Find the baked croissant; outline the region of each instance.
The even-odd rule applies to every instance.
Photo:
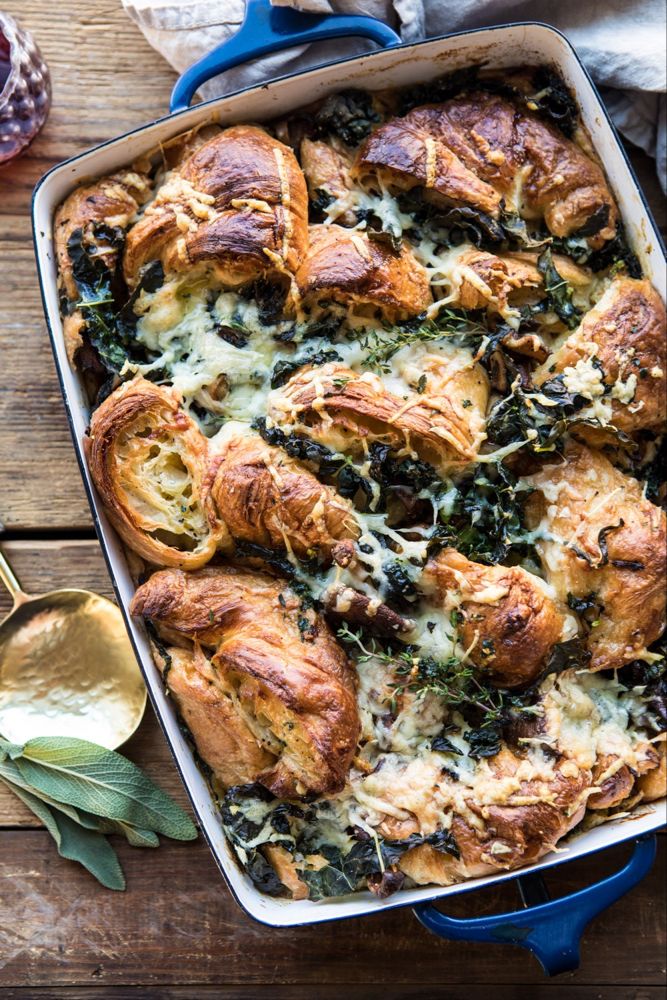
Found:
[[[344,198],[352,187],[350,172],[353,159],[346,153],[323,141],[304,138],[300,146],[300,161],[307,183],[310,196],[315,199],[321,191],[335,199]],[[339,217],[344,224],[354,225],[356,220],[351,212]]]
[[[485,308],[503,315],[527,301],[543,298],[544,277],[537,267],[537,254],[521,253],[498,256],[483,250],[466,249],[456,257],[455,265],[449,272],[451,290],[448,296],[452,303],[469,310]],[[575,287],[584,287],[591,282],[591,273],[573,264],[566,256],[554,255],[554,264],[563,278]]]
[[[425,269],[416,259],[405,243],[397,254],[386,246],[372,239],[365,233],[333,225],[319,225],[310,227],[310,242],[307,254],[296,275],[297,286],[304,305],[312,305],[322,301],[334,301],[350,306],[375,306],[387,320],[394,321],[417,315],[425,310],[432,301],[428,277]]]
[[[496,218],[499,214],[502,200],[517,202],[514,207],[526,218],[543,218],[552,234],[565,237],[587,226],[596,226],[590,245],[599,245],[616,235],[617,209],[601,168],[576,145],[534,114],[519,108],[503,97],[481,92],[449,100],[443,104],[416,108],[402,118],[394,118],[373,131],[360,149],[355,165],[355,175],[362,180],[377,178],[388,186],[404,190],[420,186],[432,200],[471,206]]]
[[[458,627],[461,643],[468,650],[471,661],[498,686],[510,688],[525,685],[535,680],[545,666],[552,647],[562,639],[565,619],[557,604],[547,595],[545,586],[539,578],[520,567],[490,566],[472,562],[454,549],[445,549],[426,565],[421,582],[429,593],[433,591],[442,602],[444,612],[458,610],[463,618]]]
[[[558,374],[565,373],[565,386],[594,400],[600,399],[611,404],[611,421],[619,430],[630,433],[643,429],[658,431],[664,428],[667,415],[667,329],[665,307],[656,291],[647,280],[617,278],[585,317],[576,331],[570,335],[548,361],[534,372],[533,379],[537,386]]]
[[[194,665],[177,675],[175,695],[191,729],[196,744],[223,784],[234,781],[240,759],[248,780],[261,782],[276,795],[289,798],[313,794],[332,794],[342,789],[357,743],[359,728],[354,675],[348,659],[320,617],[305,609],[286,583],[265,575],[226,567],[211,567],[191,573],[168,569],[157,572],[135,592],[130,610],[152,622],[168,642],[194,642],[210,649],[210,669]],[[216,689],[204,702],[228,700],[212,717],[202,709],[202,678]],[[229,740],[241,744],[227,767],[225,759]],[[269,755],[266,761],[250,743],[254,742]],[[225,719],[232,711],[238,716],[231,727]]]
[[[131,288],[136,285],[143,267],[150,261],[160,259],[167,273],[188,271],[198,265],[208,265],[217,278],[229,286],[239,285],[267,274],[277,277],[294,272],[302,259],[307,243],[307,194],[305,180],[292,150],[255,126],[236,126],[223,131],[199,147],[176,169],[169,174],[141,218],[129,231],[124,256],[125,277]]]
[[[650,774],[659,775],[661,757],[659,749],[635,731],[613,681],[609,681],[594,674],[577,674],[575,670],[567,670],[559,674],[551,674],[541,686],[539,702],[534,714],[522,720],[516,736],[530,742],[540,742],[573,761],[577,767],[591,771],[591,788],[586,808],[601,810],[618,806],[655,779],[648,779]]]
[[[665,514],[645,498],[640,483],[616,469],[602,454],[572,441],[566,446],[564,457],[527,479],[527,485],[535,490],[526,504],[526,516],[529,527],[539,528],[541,537],[536,543],[547,579],[562,602],[588,598],[600,605],[599,622],[587,637],[591,670],[614,669],[639,657],[647,646],[657,639],[665,627],[665,599],[664,590],[666,527]]]
[[[226,443],[222,455],[216,458],[209,473],[207,491],[219,516],[224,519],[232,538],[257,544],[272,549],[286,549],[304,560],[317,552],[323,561],[329,562],[338,554],[339,559],[349,558],[354,552],[353,541],[361,534],[352,505],[331,487],[323,484],[299,462],[289,457],[282,449],[266,444],[261,437],[246,432],[234,436]]]
[[[71,304],[78,302],[81,298],[75,278],[71,239],[80,239],[82,244],[99,258],[113,276],[116,270],[120,243],[113,239],[113,229],[126,229],[142,204],[149,197],[150,187],[147,175],[135,170],[124,170],[102,178],[91,184],[77,188],[58,208],[54,221],[54,240],[58,273],[59,294]],[[63,322],[65,341],[69,360],[73,365],[75,355],[81,346],[85,320],[79,309],[66,313]]]
[[[488,391],[486,375],[479,366],[443,352],[439,354],[423,354],[404,366],[407,383],[422,379],[423,392],[411,391],[404,396],[398,396],[388,390],[382,379],[370,373],[360,375],[338,363],[329,363],[319,368],[303,368],[281,388],[270,394],[267,401],[269,415],[278,425],[306,427],[308,435],[341,452],[363,454],[366,443],[380,440],[399,452],[414,454],[444,474],[473,462],[484,439],[485,414]]]
[[[562,759],[539,775],[524,777],[525,761],[505,748],[488,762],[489,782],[486,795],[467,797],[463,791],[465,809],[456,812],[452,819],[451,831],[460,852],[459,860],[426,844],[422,844],[403,855],[399,863],[400,869],[418,884],[449,884],[533,863],[553,848],[561,838],[579,823],[584,814],[591,778],[590,771],[578,769],[571,760]],[[503,786],[508,790],[502,798],[499,792]]]
[[[202,486],[208,463],[208,442],[191,419],[180,407],[175,392],[155,385],[140,376],[118,387],[93,414],[86,443],[89,469],[110,521],[128,546],[150,563],[193,569],[204,565],[217,549],[230,543],[223,523],[206,509],[202,495]]]

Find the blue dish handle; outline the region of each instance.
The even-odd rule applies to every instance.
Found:
[[[247,0],[244,20],[236,33],[188,69],[177,81],[171,95],[170,110],[176,112],[188,108],[194,94],[200,85],[224,71],[254,58],[297,45],[334,38],[354,36],[367,38],[384,47],[400,44],[401,38],[384,23],[372,17],[356,15],[319,15],[278,7],[272,7],[269,0]]]
[[[496,915],[466,919],[450,917],[442,913],[431,903],[420,904],[412,910],[421,923],[429,930],[447,939],[515,944],[528,949],[537,957],[546,973],[551,976],[578,968],[579,961],[579,942],[586,925],[596,916],[639,883],[650,870],[656,856],[656,839],[654,835],[636,840],[632,857],[621,870],[589,887],[552,901],[542,880],[537,874],[522,875],[517,879],[525,909]]]

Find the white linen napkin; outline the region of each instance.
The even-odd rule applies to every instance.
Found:
[[[363,13],[382,19],[397,30],[404,41],[510,21],[535,20],[546,22],[563,31],[571,40],[601,91],[611,116],[621,133],[656,159],[658,174],[663,190],[667,190],[666,11],[664,0],[527,0],[309,0],[272,0],[273,4],[319,13]],[[151,43],[179,73],[236,31],[243,18],[244,0],[122,0],[123,6]],[[201,95],[207,99],[307,66],[368,50],[368,41],[348,39],[294,48],[236,68],[202,86]]]

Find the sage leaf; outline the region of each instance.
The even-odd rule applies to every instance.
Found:
[[[41,798],[22,787],[13,784],[3,777],[1,779],[24,803],[44,825],[56,843],[60,855],[65,859],[78,862],[90,872],[104,887],[115,890],[124,890],[126,883],[117,855],[103,834],[84,828],[59,809],[50,807]]]
[[[149,830],[138,829],[124,823],[96,816],[74,807],[66,803],[56,801],[44,793],[38,793],[23,777],[15,761],[2,760],[0,756],[0,778],[4,778],[6,782],[11,784],[12,790],[16,792],[16,786],[37,797],[49,807],[56,808],[84,827],[105,834],[111,834],[116,833],[125,836],[130,846],[155,848],[159,846],[159,840],[156,834]]]
[[[66,737],[40,737],[28,741],[15,759],[23,779],[30,784],[36,793],[104,818],[145,831],[152,831],[179,840],[191,840],[197,838],[197,830],[185,812],[137,767],[121,755],[84,740]]]

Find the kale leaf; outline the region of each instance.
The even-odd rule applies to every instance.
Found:
[[[581,318],[581,311],[575,308],[572,301],[573,289],[569,284],[560,274],[554,264],[551,247],[547,247],[538,257],[537,266],[543,277],[547,303],[569,329],[577,328]]]
[[[380,115],[374,110],[372,97],[367,91],[349,89],[327,97],[316,113],[314,119],[314,136],[339,136],[347,145],[356,145],[366,138],[374,125],[381,121]]]
[[[296,371],[307,365],[321,366],[327,363],[341,360],[340,356],[335,350],[323,350],[304,354],[288,359],[281,359],[275,363],[271,376],[271,388],[275,389],[284,385]]]
[[[524,546],[525,531],[522,522],[522,498],[526,495],[517,490],[517,479],[503,463],[485,463],[477,466],[471,475],[465,477],[456,484],[453,501],[444,509],[440,510],[440,520],[433,533],[431,548],[433,552],[446,545],[452,546],[472,560],[488,564],[493,564],[503,561],[514,546]]]

